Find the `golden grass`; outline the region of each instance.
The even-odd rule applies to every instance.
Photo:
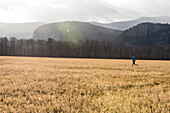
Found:
[[[147,113],[157,112],[168,113],[170,109],[170,61],[152,61],[138,60],[139,67],[131,68],[131,60],[120,60],[88,59],[73,59],[51,58],[39,58],[17,57],[2,57],[1,55],[0,60],[0,112],[39,112],[43,113],[48,112],[69,112],[99,113],[98,112],[105,113],[103,112],[113,113],[117,112],[124,113],[124,112],[129,113],[134,112],[138,113],[142,112]]]

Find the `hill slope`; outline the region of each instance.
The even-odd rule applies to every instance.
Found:
[[[122,32],[122,31],[110,29],[102,27],[101,27],[87,23],[81,22],[62,22],[58,23],[53,23],[44,25],[36,29],[33,36],[34,39],[45,39],[52,38],[56,40],[67,41],[77,42],[78,41],[90,40],[105,41],[103,40],[109,41],[113,41],[117,38],[119,37]]]
[[[132,45],[136,45],[140,46],[147,45],[166,45],[170,44],[170,25],[168,24],[159,24],[147,23],[144,23],[140,24],[123,32],[122,36],[121,34],[121,39],[122,39],[124,43]]]

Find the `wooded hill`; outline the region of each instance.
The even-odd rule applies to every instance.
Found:
[[[66,41],[75,43],[79,43],[79,42],[88,40],[103,41],[114,42],[114,40],[118,38],[122,33],[123,32],[119,30],[115,30],[102,27],[98,26],[83,22],[62,22],[58,23],[54,23],[48,24],[41,26],[35,30],[35,31],[33,35],[33,39],[41,39],[46,40],[49,38],[56,39],[54,40],[61,41]]]
[[[159,24],[149,23],[144,23],[140,24],[129,29],[124,31],[121,36],[120,38],[124,43],[129,45],[129,44],[131,45],[142,46],[149,45],[147,46],[162,45],[166,45],[170,44],[170,25],[168,24],[161,24],[157,23]]]

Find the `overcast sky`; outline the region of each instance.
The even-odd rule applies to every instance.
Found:
[[[12,23],[19,22],[48,22],[67,21],[71,20],[76,21],[90,21],[107,22],[111,22],[123,20],[127,20],[134,19],[145,16],[149,17],[158,16],[170,16],[170,0],[0,0],[0,22],[14,22]]]

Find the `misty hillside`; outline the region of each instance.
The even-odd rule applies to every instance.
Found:
[[[104,41],[109,41],[113,42],[115,39],[119,37],[122,32],[122,31],[110,29],[102,27],[101,27],[87,23],[81,22],[61,22],[59,23],[53,23],[44,25],[36,29],[33,36],[34,39],[43,39],[47,40],[48,38],[52,38],[56,40],[67,41],[75,42],[79,41],[90,40]]]
[[[113,33],[114,33],[118,32],[115,30],[124,30],[128,29],[133,26],[135,26],[140,23],[146,22],[161,23],[170,23],[170,17],[165,16],[161,17],[147,17],[137,18],[139,19],[129,21],[115,22],[108,24],[104,24],[96,22],[92,22],[89,24],[98,25],[93,27],[92,29],[88,30],[84,30],[83,27],[84,26],[85,26],[84,29],[89,28],[89,25],[91,29],[92,25],[86,24],[85,23],[80,25],[76,24],[77,25],[77,28],[83,32],[82,34],[81,32],[82,38],[85,34],[85,36],[88,36],[88,32],[90,36],[85,38],[90,38],[95,39],[96,36],[94,36],[95,33],[93,32],[93,38],[91,37],[93,29],[94,28],[101,29],[98,31],[103,30],[101,31],[106,31],[108,32],[108,34],[105,32],[108,36],[110,32],[107,31],[113,31],[112,30],[101,28],[102,27],[113,29],[115,29]],[[0,23],[0,37],[16,37],[18,39],[28,39],[33,38],[33,34],[36,29],[41,26],[45,24],[44,23],[38,22],[33,22],[31,23]],[[61,39],[61,37],[59,36],[55,36],[53,37],[58,37],[55,39]],[[56,35],[55,32],[52,36],[52,32],[50,35],[52,38],[54,34],[55,35]],[[80,27],[83,29],[79,29],[78,27]],[[100,39],[102,37],[99,37],[99,41]],[[101,26],[98,28],[96,27],[99,26]],[[45,29],[47,30],[49,31],[49,29]],[[118,34],[112,36],[114,36],[114,37]],[[92,30],[91,32],[89,31]],[[62,23],[64,23],[63,21]],[[59,25],[58,23],[57,25]],[[48,34],[47,36],[49,36]]]
[[[170,25],[168,24],[162,24],[146,23],[142,23],[123,32],[122,36],[121,34],[121,40],[122,38],[123,42],[129,45],[139,45],[137,46],[149,45],[153,46],[154,45],[166,45],[170,44]]]
[[[129,28],[137,25],[138,24],[146,22],[157,23],[169,23],[170,25],[170,17],[164,16],[160,17],[142,17],[135,20],[125,21],[119,22],[115,22],[107,24],[100,23],[96,22],[91,22],[91,24],[92,24],[104,27],[113,29],[124,30],[129,29]]]
[[[40,22],[33,22],[31,23],[0,23],[0,36],[3,37],[16,37],[18,39],[29,39],[33,37],[33,33],[35,29],[44,24]]]

